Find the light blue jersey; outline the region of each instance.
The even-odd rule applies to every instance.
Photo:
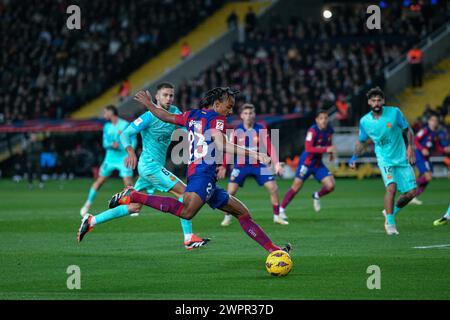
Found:
[[[408,128],[408,124],[399,108],[395,107],[383,106],[382,113],[378,119],[375,119],[372,112],[370,112],[360,119],[359,141],[364,142],[370,138],[374,143],[376,156],[379,167],[392,166],[408,166],[405,143],[403,138],[402,131]]]
[[[103,146],[106,151],[105,159],[100,167],[99,175],[103,177],[109,177],[115,170],[119,171],[120,177],[133,177],[133,170],[126,168],[124,161],[127,156],[127,153],[124,147],[120,141],[120,134],[126,129],[129,124],[126,120],[119,118],[116,124],[109,122],[105,124],[103,131]],[[135,136],[130,140],[130,144],[135,148],[137,145],[137,140]],[[118,148],[113,148],[114,143],[118,143]]]
[[[129,123],[126,120],[119,118],[116,124],[109,122],[104,125],[103,134],[103,147],[106,151],[105,160],[107,162],[118,162],[123,161],[127,154],[125,149],[120,142],[120,134],[125,130]],[[118,143],[118,149],[113,148],[113,143]],[[136,139],[131,143],[136,147]]]
[[[120,137],[123,145],[127,147],[130,143],[130,138],[140,132],[142,139],[143,149],[138,162],[138,166],[139,178],[135,185],[135,189],[139,191],[145,189],[150,194],[157,190],[164,192],[171,190],[175,184],[180,180],[164,167],[166,160],[166,154],[171,141],[172,134],[179,126],[159,120],[149,110],[131,123],[126,129]],[[176,106],[171,105],[167,112],[177,114],[183,113]]]

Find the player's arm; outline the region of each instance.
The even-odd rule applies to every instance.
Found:
[[[180,115],[170,113],[164,109],[159,107],[153,103],[151,95],[148,91],[140,91],[135,95],[134,99],[142,104],[155,116],[162,121],[178,125],[184,125],[179,122]]]
[[[219,152],[224,152],[232,156],[234,155],[239,156],[248,156],[258,160],[264,164],[270,165],[271,159],[267,155],[250,150],[228,141],[227,137],[222,131],[218,130],[213,130],[212,137]]]
[[[125,159],[125,166],[132,169],[135,169],[137,162],[137,156],[135,150],[137,143],[136,135],[143,130],[147,128],[149,123],[151,119],[149,114],[145,113],[128,125],[124,131],[121,134],[119,138],[122,145],[125,149],[129,155]]]
[[[356,143],[353,155],[351,159],[349,160],[348,164],[351,169],[355,169],[356,165],[356,161],[358,157],[359,157],[364,153],[369,141],[369,137],[365,130],[363,125],[360,122],[359,133],[359,137],[357,142]]]
[[[407,154],[408,160],[411,165],[414,165],[416,162],[414,147],[414,134],[412,129],[404,117],[401,111],[397,107],[397,125],[402,129],[402,133],[404,141],[407,146]]]

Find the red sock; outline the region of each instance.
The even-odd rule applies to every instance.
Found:
[[[297,192],[290,188],[285,195],[283,200],[281,206],[283,209],[287,207],[288,205],[292,200],[295,196]]]
[[[332,191],[325,187],[321,187],[323,188],[318,192],[318,196],[321,197],[331,192]]]
[[[278,205],[272,205],[273,209],[273,214],[275,215],[279,215],[279,210],[280,206]]]
[[[183,204],[176,199],[171,197],[157,196],[153,195],[149,195],[139,192],[133,191],[130,196],[131,198],[131,202],[136,203],[140,203],[142,204],[163,212],[168,212],[176,216],[180,217],[183,206]]]
[[[426,176],[422,176],[418,178],[416,182],[417,182],[418,187],[416,193],[416,197],[423,193],[428,184],[428,182],[425,177]]]
[[[266,250],[270,252],[282,249],[272,243],[272,242],[262,229],[254,222],[249,214],[245,214],[239,218],[239,222],[242,228],[246,233]]]

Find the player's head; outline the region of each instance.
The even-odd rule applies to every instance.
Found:
[[[439,119],[437,114],[433,113],[431,113],[428,118],[428,122],[427,120],[428,126],[429,128],[434,131],[438,128],[439,124]]]
[[[320,109],[322,110],[318,110],[316,113],[315,121],[320,130],[323,130],[327,128],[328,124],[328,114],[326,110]]]
[[[376,113],[380,113],[384,104],[385,100],[385,96],[383,92],[379,87],[376,87],[369,90],[366,95],[367,99],[368,99],[368,103],[371,108],[372,111]]]
[[[240,116],[244,123],[245,124],[250,126],[254,124],[256,116],[256,114],[254,105],[249,103],[245,103],[241,108],[241,111]]]
[[[221,115],[226,116],[233,114],[233,109],[235,102],[235,95],[240,91],[227,87],[217,87],[207,92],[202,100],[200,101],[199,106],[201,108],[208,108],[212,109]]]
[[[169,109],[170,105],[173,103],[174,99],[174,85],[168,82],[163,82],[158,85],[157,88],[156,96],[155,96],[158,105],[166,109]]]
[[[104,108],[104,119],[108,121],[111,121],[114,117],[118,117],[118,109],[113,105],[109,105]]]

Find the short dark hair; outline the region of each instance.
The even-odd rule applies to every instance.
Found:
[[[115,116],[118,116],[118,111],[117,107],[116,107],[113,105],[108,105],[104,108],[107,110],[112,111]]]
[[[163,82],[157,85],[157,91],[160,91],[158,90],[166,88],[173,89],[175,88],[173,84],[169,82]]]
[[[318,109],[316,112],[316,119],[320,114],[324,114],[328,115],[328,114],[327,110],[323,109]]]
[[[239,94],[239,90],[228,87],[217,87],[213,89],[208,91],[202,99],[200,100],[199,105],[200,108],[205,108],[211,105],[217,100],[223,101],[224,98],[230,96],[230,97],[234,97],[238,92]]]
[[[378,87],[372,88],[368,91],[366,95],[367,99],[369,99],[374,96],[379,96],[383,98],[384,100],[385,96],[383,92],[380,87],[376,86]]]
[[[439,121],[439,117],[438,113],[434,112],[436,111],[431,111],[428,116],[428,120],[429,119],[432,117],[436,117]]]
[[[246,103],[242,105],[240,112],[242,113],[243,111],[248,109],[251,110],[255,111],[255,107],[254,105],[249,103]]]

